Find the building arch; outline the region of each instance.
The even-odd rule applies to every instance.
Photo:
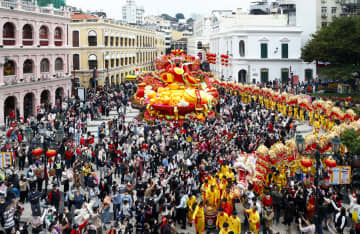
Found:
[[[241,83],[247,83],[247,71],[243,69],[241,69],[240,71],[239,69],[238,76],[238,82]]]

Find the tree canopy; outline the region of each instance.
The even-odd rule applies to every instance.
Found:
[[[329,63],[329,65],[320,69],[320,74],[325,76],[330,79],[349,79],[353,77],[352,73],[360,71],[360,19],[359,15],[354,17],[340,17],[336,19],[326,27],[322,28],[314,34],[312,39],[302,48],[302,59],[306,62],[320,61]]]
[[[349,130],[345,130],[341,136],[341,142],[347,147],[348,151],[349,151],[355,155],[360,155],[360,133],[357,132],[353,129],[347,129]]]

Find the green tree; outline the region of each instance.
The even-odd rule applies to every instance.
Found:
[[[320,73],[330,79],[339,79],[346,80],[352,78],[352,73],[360,71],[360,16],[355,16],[353,17],[339,17],[326,27],[322,28],[314,34],[312,39],[302,48],[302,54],[301,58],[306,62],[320,61],[330,63],[330,65],[321,69],[320,68]]]
[[[347,129],[349,130],[345,130],[341,136],[341,141],[347,148],[352,154],[356,155],[360,155],[360,133],[357,132],[353,129]]]

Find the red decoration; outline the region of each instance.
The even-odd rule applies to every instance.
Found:
[[[49,150],[46,152],[46,156],[50,158],[53,157],[55,157],[57,154],[56,150],[51,150],[53,149]]]
[[[337,164],[335,160],[331,158],[329,158],[325,160],[325,163],[327,167],[332,168],[337,166]]]
[[[76,152],[79,156],[81,154],[81,150],[77,148],[76,151]]]
[[[302,166],[307,167],[305,168],[310,167],[312,166],[312,161],[309,159],[302,159],[301,162]]]
[[[44,152],[45,151],[41,148],[37,148],[33,150],[32,153],[34,156],[39,156],[43,154]]]

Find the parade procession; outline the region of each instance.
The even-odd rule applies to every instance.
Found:
[[[358,45],[360,40],[360,4],[347,1],[294,0],[228,1],[180,1],[151,0],[100,1],[88,0],[0,0],[0,234],[270,234],[360,234],[360,58]],[[145,16],[145,8],[150,9]]]

